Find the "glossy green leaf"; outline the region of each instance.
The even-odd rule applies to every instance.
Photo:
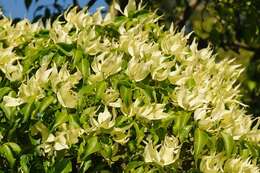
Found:
[[[14,167],[14,166],[16,159],[15,159],[11,150],[9,146],[5,144],[4,143],[1,147],[0,145],[0,154],[5,158],[6,158],[11,168]]]
[[[32,135],[37,135],[39,133],[41,134],[43,142],[44,141],[46,141],[49,135],[49,131],[47,127],[41,122],[37,122],[36,125],[35,123],[31,130]]]
[[[13,151],[17,154],[18,154],[22,151],[21,147],[17,144],[13,142],[8,142],[4,144],[7,145],[13,150],[11,151]]]
[[[96,94],[96,95],[98,98],[102,98],[103,94],[104,94],[107,87],[107,83],[104,81],[97,83]]]
[[[126,105],[130,105],[132,102],[132,93],[131,89],[122,85],[121,87],[120,85],[120,95],[123,101]]]
[[[86,149],[84,157],[84,159],[91,154],[97,152],[100,148],[100,144],[98,140],[98,137],[97,136],[93,136],[91,137],[87,140],[87,142]]]
[[[27,165],[29,161],[28,157],[26,155],[22,155],[20,158],[20,162],[21,168],[24,173],[29,173],[30,171],[29,167]]]
[[[3,97],[3,96],[7,95],[9,91],[10,93],[11,89],[10,87],[2,87],[4,88],[0,88],[0,101]]]
[[[232,136],[226,133],[222,132],[221,134],[223,138],[225,149],[227,156],[230,157],[232,153],[234,146],[234,141]]]
[[[90,160],[87,161],[85,162],[86,161],[82,162],[81,167],[79,173],[85,173],[92,165],[92,161]]]
[[[201,130],[198,128],[196,128],[194,136],[194,156],[195,160],[199,160],[198,159],[201,153],[206,145],[208,141],[208,137],[207,133],[202,130]]]
[[[41,113],[45,111],[48,107],[48,106],[56,101],[56,100],[53,96],[49,96],[45,98],[41,101],[41,103],[39,107],[39,112]]]
[[[186,125],[190,118],[191,114],[187,112],[178,112],[174,115],[174,119],[173,132],[175,135],[179,135],[179,134],[184,126]]]
[[[59,160],[56,165],[55,168],[55,172],[64,173],[70,173],[72,170],[72,164],[70,160],[65,159],[63,160]]]
[[[27,103],[22,109],[21,112],[22,112],[24,116],[23,121],[23,123],[27,121],[31,115],[31,114],[33,110],[34,106],[33,102],[31,102]]]
[[[61,111],[63,112],[56,112],[55,115],[55,123],[53,127],[54,128],[58,127],[58,126],[67,121],[68,121],[68,113],[65,111]]]

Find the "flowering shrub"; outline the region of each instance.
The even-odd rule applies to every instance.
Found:
[[[239,87],[237,79],[242,70],[227,59],[216,63],[210,47],[198,50],[196,40],[188,44],[189,35],[175,31],[172,26],[169,31],[158,25],[159,17],[143,9],[130,0],[124,11],[117,4],[114,8],[123,15],[115,18],[112,12],[103,17],[99,11],[92,15],[88,14],[86,10],[79,11],[72,9],[64,14],[65,20],[57,19],[51,24],[47,22],[46,27],[40,22],[32,24],[25,19],[14,25],[5,17],[0,20],[0,167],[3,172],[107,172],[146,173],[169,172],[196,172],[255,173],[259,172],[260,138],[259,121],[246,115],[243,104],[239,100]]]

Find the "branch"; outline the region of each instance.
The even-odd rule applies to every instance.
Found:
[[[260,45],[254,46],[250,46],[242,43],[236,42],[232,43],[234,44],[230,44],[233,46],[245,49],[247,50],[256,52],[260,50]]]
[[[77,6],[78,5],[78,1],[77,0],[73,0],[73,6]]]
[[[97,0],[90,0],[87,4],[86,6],[88,7],[89,10],[94,4],[95,4]]]

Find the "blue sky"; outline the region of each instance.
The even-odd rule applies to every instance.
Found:
[[[39,0],[37,4],[36,3],[33,3],[30,7],[28,11],[26,9],[24,4],[24,0],[0,0],[0,6],[4,7],[3,8],[3,11],[6,16],[13,18],[18,18],[16,17],[23,18],[27,18],[32,19],[33,17],[33,13],[37,7],[38,6],[42,4],[52,4],[54,0]],[[94,12],[97,8],[102,6],[106,7],[107,6],[104,0],[98,0],[94,6],[90,9],[90,12]],[[72,0],[59,0],[59,2],[65,6],[69,6],[72,2]],[[81,6],[85,5],[88,1],[89,0],[78,0]],[[33,0],[33,2],[36,1],[34,0]]]

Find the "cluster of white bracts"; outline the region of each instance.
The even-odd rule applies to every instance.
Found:
[[[44,28],[41,22],[31,24],[27,21],[22,21],[13,27],[7,18],[0,20],[0,37],[7,40],[12,40],[7,49],[0,45],[0,69],[11,82],[17,80],[22,83],[16,97],[6,95],[3,100],[6,106],[18,106],[29,101],[29,99],[38,100],[44,98],[46,85],[50,85],[59,102],[63,107],[76,108],[78,99],[77,94],[72,88],[81,80],[82,74],[78,71],[72,74],[67,68],[67,63],[59,71],[54,63],[48,68],[50,62],[43,62],[35,75],[27,79],[20,62],[27,57],[20,57],[14,53],[13,48],[20,44],[33,39],[34,34],[43,29],[50,30],[49,42],[74,44],[84,50],[85,54],[94,56],[91,66],[92,72],[87,80],[90,85],[107,79],[111,76],[120,73],[125,73],[133,82],[140,82],[148,77],[157,82],[168,80],[174,88],[174,92],[168,93],[174,107],[180,107],[187,111],[194,111],[194,118],[200,128],[212,134],[216,134],[223,131],[231,135],[234,140],[244,139],[259,144],[260,138],[258,124],[252,129],[253,119],[246,114],[239,102],[239,90],[236,81],[242,71],[238,65],[232,65],[232,61],[224,60],[216,63],[210,47],[198,50],[195,39],[190,46],[186,43],[190,35],[185,35],[183,31],[177,32],[172,29],[163,32],[163,28],[148,28],[148,23],[155,23],[159,20],[153,13],[145,17],[134,19],[130,23],[125,22],[117,26],[119,36],[118,39],[112,39],[96,33],[96,27],[104,27],[112,24],[117,25],[110,13],[103,20],[100,10],[91,16],[84,10],[77,12],[75,8],[65,14],[65,22],[55,21]],[[116,114],[108,111],[117,107],[122,107],[118,92],[112,88],[108,88],[103,97],[105,108],[103,112],[93,115],[90,119],[90,124],[93,132],[99,129],[112,129],[111,133],[117,142],[123,144],[127,142],[129,136],[128,129],[132,126],[122,129],[114,127]],[[180,149],[178,138],[166,136],[159,149],[149,141],[145,147],[144,162],[155,162],[161,165],[168,165],[179,159]],[[142,98],[138,98],[130,105],[129,112],[122,112],[127,116],[138,116],[150,121],[164,119],[170,115],[164,111],[165,104],[159,103],[141,104]],[[228,159],[223,168],[221,162],[217,163],[210,156],[203,158],[201,170],[205,172],[214,170],[228,172],[240,172],[236,170],[257,170],[248,160],[244,161],[238,158]],[[70,131],[74,135],[73,140],[64,134],[69,127],[63,125],[61,129],[65,131],[49,135],[44,146],[47,153],[52,146],[55,150],[65,149],[77,142],[77,137],[83,134],[80,129]],[[133,5],[128,5],[123,14],[127,16]],[[157,41],[152,41],[149,35],[151,32],[157,37]],[[127,61],[127,67],[123,68],[123,61]],[[75,31],[71,32],[74,27]],[[70,139],[71,143],[66,140]]]

